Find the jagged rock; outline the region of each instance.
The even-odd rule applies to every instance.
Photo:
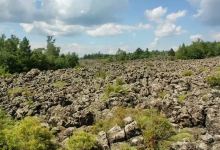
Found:
[[[206,144],[210,144],[210,143],[214,142],[213,136],[211,136],[211,135],[207,133],[207,134],[201,136],[201,138]]]
[[[208,145],[202,142],[200,142],[195,145],[197,145],[196,148],[198,150],[208,150],[209,149]]]
[[[101,146],[103,150],[110,150],[110,149],[107,136],[106,132],[102,131],[98,133],[98,141]]]
[[[173,144],[172,143],[170,150],[196,150],[196,144],[195,143],[187,142],[178,142]]]
[[[124,118],[123,120],[125,123],[125,125],[129,124],[134,121],[132,117],[129,116],[129,117]]]
[[[138,137],[134,137],[129,140],[131,145],[134,146],[140,146],[144,144],[144,140],[143,136],[136,136]]]
[[[112,128],[107,132],[108,138],[110,143],[113,143],[125,141],[125,132],[122,128],[121,130],[121,127],[117,125]]]
[[[135,121],[131,122],[131,123],[126,125],[125,128],[125,134],[127,139],[131,138],[132,137],[137,136],[141,134],[141,131],[139,127],[138,126],[136,121]]]

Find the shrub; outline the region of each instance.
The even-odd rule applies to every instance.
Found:
[[[182,72],[182,76],[192,76],[194,74],[192,70],[186,70]]]
[[[105,79],[106,79],[107,75],[107,73],[105,71],[99,70],[100,71],[96,72],[95,76],[98,78]]]
[[[172,136],[165,140],[160,142],[159,142],[158,146],[159,144],[159,149],[166,150],[166,149],[170,149],[171,144],[178,142],[187,141],[192,141],[194,140],[194,136],[192,135],[193,134],[187,131],[182,131],[184,130],[180,131],[178,134],[178,132]]]
[[[16,95],[20,95],[31,96],[32,94],[27,87],[15,87],[8,90],[8,94],[11,98],[12,97]]]
[[[117,81],[113,84],[112,85],[108,84],[105,89],[104,92],[103,98],[104,100],[108,99],[111,94],[120,93],[127,93],[127,89],[123,87],[122,83],[123,82],[119,80],[115,80]]]
[[[41,123],[39,119],[35,117],[28,117],[23,120],[17,123],[11,128],[4,131],[6,142],[8,149],[21,150],[46,150],[51,149],[51,150],[55,149],[55,145],[53,141],[53,136],[47,128],[41,126]]]
[[[83,132],[85,131],[76,131],[70,138],[67,143],[67,150],[90,150],[94,149],[98,147],[98,143],[95,136],[89,133]]]
[[[6,70],[4,67],[0,66],[0,77],[9,77],[11,74],[7,71]]]
[[[136,120],[144,135],[145,144],[150,148],[155,148],[160,140],[163,140],[168,138],[175,133],[171,125],[167,119],[161,114],[155,110],[151,109],[147,110],[137,109],[128,108],[126,109],[120,107],[113,111],[113,117],[106,119],[104,119],[97,121],[93,127],[91,132],[96,133],[100,132],[101,131],[107,131],[116,124],[122,127],[126,126],[125,125],[123,119],[128,116],[130,116]]]
[[[220,73],[218,72],[214,75],[212,75],[207,78],[207,81],[210,86],[220,86]]]
[[[67,83],[63,81],[57,81],[53,83],[53,86],[56,88],[62,89],[63,88],[67,85]]]
[[[0,109],[0,148],[1,146],[4,150],[4,147],[6,150],[6,142],[5,135],[3,131],[7,128],[10,128],[14,123],[14,121],[4,112]]]
[[[182,103],[186,100],[187,96],[186,94],[182,94],[178,96],[178,102],[181,103]]]
[[[120,146],[116,148],[119,150],[138,150],[134,147],[133,147],[130,145],[126,143],[123,143],[119,145]],[[113,150],[114,150],[114,149],[113,148]],[[115,148],[115,150],[116,150],[116,149]]]

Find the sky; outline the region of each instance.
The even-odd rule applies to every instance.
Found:
[[[220,17],[219,13],[220,5],[220,0],[0,0],[0,33],[9,36],[13,34],[20,38],[27,37],[30,41],[32,49],[46,46],[46,35],[53,35],[56,39],[56,43],[61,49],[61,53],[74,52],[81,56],[85,54],[98,52],[107,53],[115,53],[118,48],[128,51],[133,51],[138,48],[147,49],[145,48],[162,50],[172,48],[177,49],[180,44],[184,43],[188,44],[200,38],[206,41],[220,41]]]

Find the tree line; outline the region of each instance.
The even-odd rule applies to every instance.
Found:
[[[172,48],[168,51],[161,51],[157,50],[149,51],[149,49],[143,50],[140,48],[139,48],[133,52],[131,52],[127,53],[125,50],[119,49],[118,50],[115,54],[109,55],[111,54],[103,54],[99,52],[97,53],[92,54],[88,54],[84,55],[83,59],[106,59],[110,61],[121,61],[128,60],[143,59],[147,58],[164,57],[173,57],[175,56],[175,52]]]
[[[162,50],[164,51],[153,50],[149,51],[149,49],[143,50],[139,47],[136,51],[129,53],[125,51],[120,49],[116,52],[116,54],[111,55],[98,53],[92,54],[84,55],[83,59],[106,59],[112,61],[135,60],[134,59],[154,58],[183,59],[200,59],[217,56],[220,56],[220,42],[215,42],[217,41],[211,42],[206,42],[200,39],[197,39],[199,40],[193,42],[189,45],[182,44],[178,49],[179,50],[175,51],[171,48],[170,50]]]
[[[22,40],[12,34],[8,39],[4,34],[0,38],[0,74],[9,73],[22,72],[26,72],[33,68],[37,68],[41,70],[52,70],[66,68],[72,68],[79,64],[79,58],[76,53],[60,54],[60,47],[57,47],[55,43],[56,41],[53,36],[47,36],[47,44],[46,48],[37,48],[32,50],[28,39],[25,36]],[[148,48],[145,50],[139,48],[133,52],[127,52],[124,50],[120,49],[114,54],[104,54],[100,53],[88,54],[84,55],[82,59],[103,59],[111,61],[120,61],[140,59],[160,58],[177,59],[201,59],[209,57],[220,56],[220,42],[206,42],[199,39],[195,41],[188,45],[182,44],[177,51],[172,50],[174,49],[160,51],[158,50],[149,50]]]
[[[21,40],[17,37],[13,35],[7,39],[5,35],[0,36],[0,72],[4,72],[3,71],[11,73],[20,72],[24,72],[28,71],[33,68],[37,68],[41,70],[51,70],[58,69],[75,67],[78,63],[79,57],[75,54],[77,53],[60,54],[60,48],[55,45],[55,40],[53,36],[48,36],[47,39],[47,44],[46,48],[39,48],[32,50],[28,39],[25,37]]]

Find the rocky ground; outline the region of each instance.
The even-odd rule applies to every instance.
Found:
[[[169,120],[176,129],[181,129],[186,128],[192,131],[195,141],[181,141],[173,143],[169,149],[178,150],[220,150],[220,90],[215,87],[211,87],[207,82],[206,78],[220,67],[220,57],[216,58],[206,59],[202,60],[172,61],[159,60],[153,61],[140,60],[136,61],[115,63],[97,63],[87,62],[85,66],[78,67],[74,69],[70,69],[51,71],[41,71],[34,69],[27,73],[16,74],[6,78],[0,78],[0,106],[7,112],[16,119],[20,119],[26,116],[38,116],[44,119],[46,125],[50,127],[53,132],[57,134],[57,138],[60,143],[64,142],[71,134],[74,129],[93,125],[97,121],[108,116],[115,107],[121,107],[141,109],[149,109],[153,108],[164,113]],[[98,135],[103,149],[117,149],[117,144],[123,143],[130,143],[138,147],[143,144],[143,138],[136,121],[129,115],[124,118],[125,126],[121,127],[116,125],[111,128],[108,132],[101,131]]]

